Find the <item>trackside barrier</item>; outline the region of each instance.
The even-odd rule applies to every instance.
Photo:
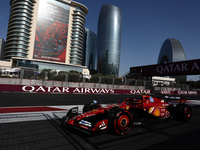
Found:
[[[40,93],[53,93],[72,94],[133,94],[133,95],[145,93],[150,94],[157,94],[155,93],[164,94],[169,94],[188,95],[197,95],[199,94],[198,91],[161,91],[143,90],[136,90],[122,89],[118,89],[100,88],[89,88],[73,87],[69,87],[43,86],[25,85],[16,85],[4,84],[0,84],[0,91],[5,92],[21,92]]]

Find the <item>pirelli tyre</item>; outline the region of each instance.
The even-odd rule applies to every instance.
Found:
[[[110,111],[112,112],[109,113],[108,122],[108,129],[110,133],[118,134],[119,135],[123,135],[128,133],[131,128],[132,124],[133,124],[133,120],[131,115],[128,110],[116,108]]]
[[[177,104],[175,110],[175,115],[176,119],[187,122],[190,121],[190,120],[192,116],[192,109],[189,105],[183,104]]]
[[[91,110],[99,108],[101,106],[96,102],[98,101],[94,100],[90,102],[85,104],[83,108],[83,113]]]

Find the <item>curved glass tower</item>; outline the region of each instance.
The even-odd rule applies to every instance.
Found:
[[[165,40],[162,46],[159,54],[158,61],[157,63],[159,64],[175,62],[181,61],[185,61],[186,59],[185,53],[183,48],[181,44],[178,40],[173,38],[170,38]],[[188,77],[184,75],[182,76],[178,76],[172,77],[176,78],[176,81],[186,81],[186,77]]]
[[[97,68],[99,73],[103,74],[104,75],[113,75],[118,76],[119,72],[120,57],[121,45],[121,29],[122,23],[121,12],[120,8],[117,7],[112,5],[106,4],[104,4],[101,9],[98,22],[98,29],[97,34],[98,46],[97,50],[98,64]]]
[[[31,29],[33,15],[33,11],[35,0],[10,0],[11,9],[10,12],[9,22],[7,36],[7,40],[5,50],[5,59],[10,61],[11,57],[19,57],[26,58],[28,54],[28,52]]]
[[[163,44],[161,48],[158,60],[158,64],[163,63],[167,63],[181,61],[185,61],[186,59],[184,50],[180,42],[176,39],[170,38],[171,39],[166,39]]]

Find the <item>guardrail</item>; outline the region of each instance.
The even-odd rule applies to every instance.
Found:
[[[34,79],[28,79],[10,78],[1,78],[0,76],[0,84],[4,84],[21,85],[29,85],[44,86],[48,86],[52,87],[56,86],[63,87],[74,87],[93,88],[98,88],[117,89],[125,89],[142,90],[146,90],[144,89],[151,90],[160,90],[169,91],[184,90],[188,90],[189,92],[188,86],[184,87],[184,85],[170,86],[155,87],[147,86],[145,85],[135,81],[136,80],[132,80],[136,83],[138,83],[140,84],[130,85],[132,84],[125,85],[127,84],[113,84],[115,83],[110,84],[98,82],[97,83],[93,83],[89,81],[81,81],[77,82],[63,81],[50,80]],[[142,82],[141,80],[140,82]]]

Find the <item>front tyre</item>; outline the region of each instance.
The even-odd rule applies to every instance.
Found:
[[[191,120],[192,112],[192,110],[190,106],[186,106],[188,107],[185,107],[184,111],[185,115],[185,121],[187,122]]]
[[[131,128],[133,121],[131,114],[126,110],[125,109],[121,109],[117,108],[118,109],[111,110],[110,114],[109,115],[109,120],[108,127],[109,131],[115,134],[122,135],[127,134]]]
[[[65,116],[64,116],[61,121],[61,122],[60,126],[63,130],[66,126],[68,118]]]

